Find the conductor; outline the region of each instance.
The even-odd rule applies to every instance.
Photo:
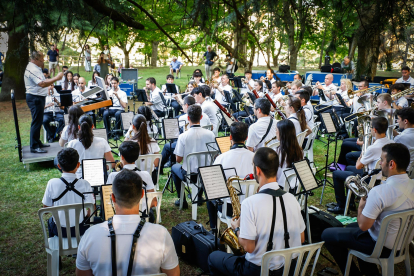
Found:
[[[45,99],[48,93],[48,87],[56,81],[61,80],[63,76],[63,72],[58,73],[55,78],[46,79],[42,70],[44,66],[44,54],[40,51],[32,51],[30,59],[31,59],[26,68],[24,75],[24,79],[26,90],[26,101],[31,113],[32,119],[30,133],[30,149],[32,153],[44,153],[48,152],[42,148],[51,146],[47,144],[43,144],[40,140],[40,132],[43,120],[45,101]]]

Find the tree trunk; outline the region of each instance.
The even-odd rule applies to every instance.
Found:
[[[376,75],[378,61],[380,44],[379,33],[379,32],[373,37],[372,41],[370,53],[369,66],[368,76],[373,80],[373,79]]]
[[[123,50],[125,61],[124,68],[129,68],[130,59],[129,58],[129,53],[130,53],[126,48],[126,46]]]
[[[296,70],[297,66],[298,54],[299,51],[296,49],[292,51],[291,52],[289,63],[291,71],[292,70]]]
[[[151,62],[151,66],[153,67],[157,67],[158,48],[159,41],[153,41],[152,44],[152,49]]]
[[[326,31],[326,22],[325,20],[325,26],[324,24],[325,28],[324,31],[323,38],[321,46],[320,56],[318,68],[320,69],[321,67],[323,57],[323,53],[325,45]]]
[[[278,58],[281,52],[283,46],[283,42],[281,40],[279,43],[280,45],[276,55],[273,56],[273,63],[274,67],[277,67],[278,65]]]
[[[27,38],[27,34],[23,32],[9,32],[8,46],[8,50],[6,55],[6,59],[4,65],[4,78],[2,84],[2,89],[0,95],[0,101],[11,101],[10,91],[14,88],[15,98],[19,100],[26,98],[25,90],[24,77],[25,69],[28,63],[29,57],[28,55],[29,51],[29,47]]]

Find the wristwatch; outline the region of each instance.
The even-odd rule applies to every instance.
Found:
[[[234,232],[237,236],[237,232],[241,231],[240,230],[240,227],[236,227],[234,230]]]

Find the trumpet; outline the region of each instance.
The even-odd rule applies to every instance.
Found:
[[[360,197],[367,197],[368,194],[371,188],[368,185],[365,181],[367,178],[379,173],[382,169],[374,169],[371,173],[361,178],[359,175],[351,176],[347,177],[344,184],[357,196]]]
[[[348,90],[348,97],[351,99],[353,99],[355,95],[359,93],[360,95],[361,96],[368,93],[371,93],[381,88],[381,86],[374,86],[372,87],[360,90],[352,91],[353,90]]]
[[[408,89],[407,89],[393,95],[391,95],[392,100],[395,101],[406,95],[411,94],[413,91],[414,93],[414,88],[410,88]]]

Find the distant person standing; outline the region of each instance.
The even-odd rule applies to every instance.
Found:
[[[31,59],[26,68],[24,75],[24,79],[26,90],[26,101],[31,112],[32,119],[30,133],[30,149],[32,153],[44,153],[48,152],[42,148],[51,146],[43,144],[40,140],[40,132],[43,121],[45,103],[45,99],[48,94],[48,87],[55,82],[61,80],[63,76],[62,72],[58,73],[57,76],[50,79],[45,79],[42,70],[44,66],[44,54],[40,51],[33,51],[31,54]]]
[[[91,52],[90,48],[88,44],[87,45],[86,43],[84,52],[85,56],[85,71],[87,72],[91,72]]]
[[[2,52],[0,52],[0,70],[3,71],[3,62],[4,56]]]
[[[104,45],[104,51],[103,49],[104,57],[105,59],[109,59],[109,56],[108,56],[110,53],[108,46],[109,45]]]
[[[53,71],[53,78],[55,75],[55,70],[57,66],[58,62],[59,53],[56,51],[55,46],[56,45],[52,45],[50,50],[47,52],[49,63],[49,71],[51,76]]]
[[[56,72],[59,72],[60,70],[59,62],[58,61],[56,68]],[[57,44],[56,43],[54,44],[55,50],[56,50],[59,55],[60,53],[60,52],[58,48],[57,49]]]
[[[180,61],[177,60],[177,57],[173,57],[171,62],[170,65],[170,73],[172,76],[175,71],[176,75],[177,80],[178,79],[179,73],[180,72],[183,65]]]
[[[205,52],[203,56],[204,56],[206,60],[205,63],[206,76],[206,80],[208,80],[210,79],[212,74],[211,72],[213,68],[213,65],[218,58],[217,54],[213,51],[210,45],[207,46],[207,51]]]
[[[352,62],[348,56],[346,56],[342,62],[341,65],[341,67],[344,73],[349,73],[354,74],[355,72],[355,65],[353,61]]]
[[[109,65],[113,63],[109,60],[104,58],[106,57],[105,56],[104,52],[102,52],[97,62],[98,66],[99,64],[100,70],[97,72],[99,72],[102,78],[106,78],[106,77],[109,73]]]

